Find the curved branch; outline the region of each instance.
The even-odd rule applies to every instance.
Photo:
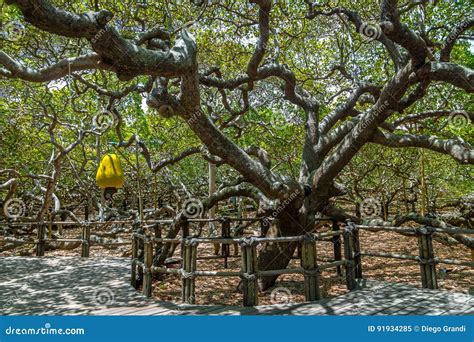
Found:
[[[376,85],[363,84],[351,93],[346,101],[342,104],[338,106],[329,114],[322,120],[320,128],[321,134],[326,134],[339,120],[343,120],[352,113],[355,113],[354,108],[361,96],[367,92],[378,95],[380,91],[379,87],[375,86]]]
[[[474,149],[470,146],[458,140],[453,139],[449,140],[443,140],[432,136],[408,134],[400,135],[378,131],[372,136],[372,142],[382,145],[396,148],[403,147],[419,147],[449,155],[457,161],[463,164],[474,164]]]
[[[349,10],[345,8],[336,7],[327,11],[314,10],[314,4],[310,5],[308,14],[306,16],[307,19],[313,19],[319,15],[328,16],[340,14],[344,14],[348,19],[354,26],[357,31],[362,34],[365,25],[360,16],[357,12]],[[391,58],[395,65],[396,71],[398,71],[404,65],[404,60],[397,47],[392,40],[388,39],[388,37],[381,31],[377,38],[375,39],[384,45]],[[373,28],[380,31],[377,27]]]
[[[437,118],[447,116],[454,114],[459,114],[465,117],[470,117],[473,122],[474,120],[474,112],[461,111],[457,110],[434,110],[432,111],[427,111],[422,113],[412,114],[402,117],[396,120],[391,124],[393,128],[397,128],[406,123],[412,122],[416,122],[422,120],[430,118]]]
[[[38,70],[34,70],[24,66],[14,60],[4,52],[0,50],[0,65],[4,65],[4,68],[0,68],[0,75],[9,78],[18,78],[32,82],[47,82],[59,79],[69,74],[69,71],[73,72],[78,71],[98,69],[111,69],[105,65],[100,63],[101,59],[99,55],[95,54],[91,54],[78,57],[65,59],[55,64]]]
[[[474,16],[467,20],[467,21],[456,27],[450,33],[446,39],[442,49],[440,53],[440,62],[449,62],[452,49],[453,49],[454,45],[458,39],[462,34],[464,32],[474,26]]]
[[[253,80],[263,80],[272,77],[276,77],[284,81],[285,85],[284,89],[285,93],[285,98],[291,102],[305,109],[312,108],[317,105],[316,101],[301,94],[302,90],[299,91],[296,84],[296,77],[290,68],[285,65],[274,63],[272,63],[259,67]],[[238,76],[232,79],[227,80],[217,77],[211,76],[208,73],[200,75],[199,82],[206,86],[221,89],[227,89],[232,90],[251,81],[251,78],[247,75]]]
[[[405,24],[400,22],[400,15],[398,11],[398,0],[383,0],[380,5],[381,9],[381,18],[382,22],[380,26],[383,32],[389,39],[403,47],[408,51],[416,66],[421,65],[425,62],[426,57],[430,55],[427,45],[423,38]]]
[[[272,1],[268,0],[251,0],[250,3],[255,3],[259,5],[259,26],[260,36],[255,50],[248,64],[247,70],[247,74],[253,79],[257,76],[257,69],[264,57],[270,34],[270,13],[272,6]]]
[[[114,28],[107,25],[112,18],[112,13],[105,10],[95,13],[75,14],[55,7],[47,0],[8,0],[6,4],[15,4],[21,11],[27,21],[41,30],[67,37],[76,38],[84,38],[89,40],[95,52],[101,57],[101,61],[115,69],[120,79],[127,80],[140,75],[157,75],[169,77],[176,77],[195,68],[196,44],[193,38],[186,31],[182,31],[181,36],[173,48],[168,51],[150,50],[136,45],[133,41],[123,38]]]
[[[119,142],[118,146],[127,148],[131,146],[135,141],[140,148],[140,152],[145,159],[149,168],[153,172],[157,172],[162,169],[170,165],[177,163],[187,157],[196,154],[201,153],[201,147],[193,147],[189,148],[177,155],[168,159],[161,160],[155,164],[151,159],[151,155],[146,145],[142,142],[138,136],[132,135],[127,142],[123,141]]]
[[[252,187],[247,184],[239,184],[239,185],[227,187],[220,190],[216,192],[203,201],[203,205],[206,210],[214,207],[217,203],[227,199],[231,197],[238,196],[248,197],[254,199],[257,203],[264,198],[263,197],[260,192],[256,188]]]
[[[266,168],[270,169],[271,167],[271,160],[269,155],[268,152],[261,148],[257,146],[249,146],[245,151],[250,155],[257,157],[257,158]]]
[[[440,62],[433,62],[428,65],[429,70],[427,76],[428,79],[434,81],[443,81],[449,83],[466,91],[470,93],[474,92],[474,71],[464,66],[452,63]]]
[[[406,92],[410,84],[410,75],[413,69],[410,61],[406,66],[395,74],[384,87],[378,100],[372,108],[364,114],[352,130],[350,134],[346,135],[344,139],[338,147],[330,157],[326,158],[313,177],[313,188],[325,189],[325,191],[329,191],[328,185],[346,165],[350,162],[353,157],[371,137],[373,130],[382,124],[393,112],[391,108],[397,106],[399,101]]]

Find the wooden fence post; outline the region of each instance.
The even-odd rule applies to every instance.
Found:
[[[432,239],[432,235],[433,231],[428,227],[421,227],[417,229],[419,252],[419,259],[422,282],[422,288],[436,289],[438,288],[437,279],[436,266],[436,262],[434,254]]]
[[[334,260],[339,262],[342,258],[341,241],[341,236],[339,235],[335,235],[337,236],[333,236],[332,240],[334,249]],[[333,220],[332,223],[332,231],[335,232],[340,231],[340,228],[337,220]],[[342,273],[341,266],[337,266],[336,268],[337,272],[337,275],[342,276]]]
[[[354,270],[355,278],[361,278],[363,277],[362,273],[362,269],[361,250],[360,245],[359,230],[355,224],[349,220],[347,222],[347,227],[348,225],[351,229],[352,237],[352,246],[354,265]]]
[[[37,234],[37,240],[38,240],[36,248],[36,256],[44,256],[45,252],[45,226],[42,222],[38,223]]]
[[[163,225],[159,224],[154,227],[154,237],[158,239],[161,239],[162,237],[162,226]],[[161,242],[155,242],[155,252],[154,250],[155,255],[159,253],[160,253],[163,247],[163,243]]]
[[[144,250],[145,252],[144,243],[144,239],[138,238],[137,238],[135,242],[136,242],[137,255],[137,261],[144,261]],[[136,270],[137,274],[136,281],[136,288],[137,288],[141,285],[143,285],[144,275],[144,268],[136,264]],[[138,234],[145,235],[145,230],[139,220],[136,220],[132,222],[132,232]]]
[[[265,237],[270,227],[270,224],[268,218],[264,217],[264,218],[260,220],[260,235],[261,237]]]
[[[143,274],[144,272],[143,289],[143,294],[148,297],[151,297],[152,293],[152,275],[153,253],[153,245],[152,241],[148,235],[146,235],[144,243],[144,267]]]
[[[254,306],[258,305],[258,284],[257,271],[258,273],[257,264],[257,255],[256,242],[254,238],[250,237],[248,238],[244,238],[241,243],[242,257],[242,273],[243,295],[243,306]]]
[[[301,260],[302,267],[304,268],[305,290],[305,297],[306,301],[313,301],[317,300],[321,298],[319,284],[319,279],[320,275],[317,263],[317,257],[316,240],[312,234],[307,234],[304,239],[301,245],[301,249],[302,253]]]
[[[231,223],[229,219],[230,218],[224,217],[222,221],[222,228],[221,226],[222,231],[221,234],[222,238],[230,238],[231,236],[231,229],[230,225]],[[228,258],[230,254],[230,245],[228,244],[222,244],[222,248],[221,250],[222,256],[224,259],[224,268],[228,269]]]
[[[182,240],[183,256],[183,266],[181,270],[182,284],[182,299],[183,303],[190,304],[195,304],[195,273],[197,266],[197,248],[198,244],[196,239],[188,238]]]
[[[87,223],[83,226],[82,233],[82,248],[81,257],[89,257],[90,253],[90,227],[88,223]]]
[[[184,263],[184,251],[183,240],[190,236],[189,226],[189,222],[185,216],[183,219],[183,221],[184,221],[182,225],[182,234],[181,249],[181,253],[182,263]]]
[[[137,267],[136,263],[138,256],[138,243],[137,239],[139,239],[134,235],[132,235],[132,250],[131,271],[131,284],[136,290],[137,288]]]
[[[344,256],[347,261],[345,268],[346,278],[346,285],[349,290],[354,290],[356,286],[355,278],[355,274],[353,244],[353,239],[352,230],[351,226],[346,226],[344,229],[343,239],[344,237]]]

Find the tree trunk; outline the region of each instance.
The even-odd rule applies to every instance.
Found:
[[[263,244],[259,254],[258,263],[258,270],[264,270],[283,269],[287,267],[293,255],[298,244],[296,243],[272,243]],[[268,231],[265,237],[290,236],[294,236],[306,233],[306,231],[301,223],[300,218],[298,213],[293,213],[286,211],[282,211],[277,217]],[[273,286],[278,276],[269,276],[267,277],[261,277],[259,285],[261,290],[265,290]]]

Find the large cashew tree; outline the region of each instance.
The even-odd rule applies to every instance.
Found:
[[[23,50],[19,42],[14,49],[8,40],[3,40],[0,52],[0,78],[22,80],[26,82],[56,84],[67,77],[110,99],[110,108],[116,117],[116,131],[122,146],[128,146],[140,138],[125,136],[121,129],[120,111],[113,107],[114,101],[122,101],[136,93],[146,94],[148,107],[155,109],[156,115],[171,119],[181,118],[182,125],[188,125],[202,144],[177,153],[173,159],[155,162],[145,143],[138,141],[150,168],[155,172],[170,164],[199,153],[210,162],[234,169],[240,176],[204,201],[205,210],[232,196],[248,196],[260,202],[262,210],[275,217],[274,226],[266,234],[297,235],[314,229],[314,218],[321,214],[345,216],[330,204],[330,200],[344,194],[346,189],[336,181],[338,176],[366,144],[375,144],[383,148],[423,148],[447,155],[462,164],[474,164],[474,150],[469,143],[441,129],[435,135],[421,131],[418,126],[430,120],[465,119],[465,126],[472,125],[473,111],[467,97],[474,92],[474,71],[458,61],[472,61],[469,44],[474,23],[468,1],[449,2],[421,0],[339,1],[312,2],[308,0],[280,1],[263,0],[237,1],[107,1],[5,0],[7,7],[13,6],[22,14],[27,34],[21,38],[29,42]],[[302,128],[299,171],[295,174],[282,173],[271,163],[274,157],[257,144],[245,145],[242,139],[253,128],[245,118],[251,113],[258,116],[261,103],[270,107],[274,105],[297,114]],[[267,244],[260,253],[259,268],[266,269],[286,267],[296,246],[292,244]],[[121,88],[108,89],[108,78],[124,84]],[[262,288],[271,286],[276,278],[262,278]],[[218,94],[218,100],[209,101],[210,94]]]

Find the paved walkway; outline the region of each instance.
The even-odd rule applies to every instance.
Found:
[[[5,315],[263,315],[474,315],[474,296],[435,290],[420,289],[407,285],[394,283],[358,280],[362,289],[331,299],[324,299],[317,302],[253,307],[203,306],[179,305],[148,299],[129,285],[130,259],[121,258],[25,257],[0,258],[0,314]]]

